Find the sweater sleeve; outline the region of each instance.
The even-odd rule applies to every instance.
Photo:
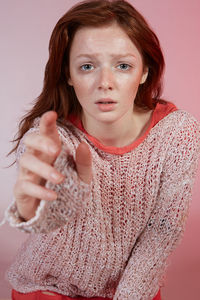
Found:
[[[25,232],[43,233],[47,233],[56,229],[64,225],[78,215],[86,204],[87,200],[90,195],[90,185],[85,183],[81,180],[79,178],[77,174],[73,157],[73,153],[70,153],[69,147],[66,146],[66,142],[62,137],[62,133],[59,131],[62,143],[62,149],[54,164],[55,168],[62,173],[65,177],[64,181],[60,184],[54,184],[48,181],[46,182],[45,186],[50,189],[54,190],[58,195],[56,201],[49,201],[41,200],[34,217],[27,221],[22,221],[17,210],[15,199],[13,201],[5,212],[5,219],[9,222],[10,226],[15,227]],[[17,152],[17,166],[18,168],[20,156],[25,152],[25,146],[23,142],[24,136],[20,142]],[[27,133],[40,130],[36,127],[29,129]]]
[[[200,128],[199,124],[195,119],[190,117],[178,128],[172,143],[169,147],[164,164],[155,206],[144,229],[138,238],[132,250],[132,252],[117,288],[113,300],[152,300],[164,282],[164,277],[168,264],[168,258],[171,253],[180,243],[183,236],[191,202],[191,193],[197,169],[200,150]]]

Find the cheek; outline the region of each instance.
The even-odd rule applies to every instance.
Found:
[[[92,93],[94,88],[94,77],[92,78],[87,77],[89,76],[82,76],[79,78],[75,77],[77,78],[73,81],[73,86],[77,96],[82,97],[86,97]]]
[[[124,102],[124,106],[129,107],[133,105],[138,89],[140,82],[140,77],[134,78],[136,77],[132,77],[132,78],[127,79],[121,87],[123,87],[120,91],[121,97],[122,99],[126,99],[126,105]]]
[[[128,80],[124,81],[123,85],[123,89],[124,93],[126,93],[128,95],[132,95],[132,96],[136,94],[140,83],[140,78],[129,78]]]
[[[136,69],[134,70],[132,70],[132,72],[125,74],[120,74],[116,77],[119,84],[121,84],[121,86],[123,86],[129,89],[130,88],[138,89],[137,88],[141,80],[142,74],[140,70]]]
[[[73,84],[74,89],[77,97],[80,103],[84,101],[84,100],[88,98],[88,96],[90,93],[90,88],[88,84],[88,81],[86,82],[82,80],[80,81],[76,81],[75,84]]]

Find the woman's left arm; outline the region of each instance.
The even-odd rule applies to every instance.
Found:
[[[192,189],[198,165],[198,160],[200,152],[200,124],[192,117],[190,117],[183,122],[182,126],[178,130],[172,143],[169,147],[170,151],[167,154],[161,177],[160,184],[155,206],[145,228],[137,240],[120,281],[113,300],[152,300],[163,283],[163,277],[167,268],[167,258],[178,245],[181,241],[183,236],[191,202]]]

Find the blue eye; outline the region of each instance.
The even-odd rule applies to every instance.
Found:
[[[125,66],[125,68],[120,68],[123,70],[129,70],[127,69],[131,68],[131,66],[125,63],[123,63],[118,66]]]
[[[87,67],[92,67],[92,65],[90,64],[85,64],[80,67],[82,69],[80,70],[88,71],[86,70],[91,70],[91,69]],[[86,67],[86,68],[85,69],[85,67]]]
[[[85,64],[81,66],[80,69],[84,71],[88,71],[92,70],[93,66],[90,64]],[[120,67],[121,70],[125,70],[125,71],[130,69],[131,67],[130,65],[125,63],[122,63],[117,66]]]

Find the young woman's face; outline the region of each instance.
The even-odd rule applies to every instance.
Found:
[[[108,26],[98,28],[92,27],[86,27],[79,29],[76,33],[71,47],[70,56],[70,76],[68,83],[74,87],[75,92],[83,110],[83,118],[101,122],[112,123],[123,117],[128,120],[133,113],[133,109],[134,101],[139,85],[145,81],[148,73],[144,68],[141,55],[134,44],[122,29],[115,23]]]

